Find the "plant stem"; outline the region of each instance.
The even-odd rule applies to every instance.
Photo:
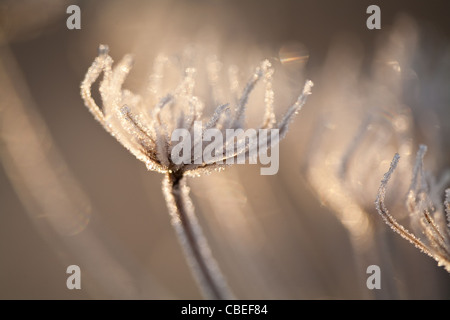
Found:
[[[176,232],[185,256],[193,274],[205,298],[210,299],[233,299],[233,295],[226,282],[224,277],[211,253],[208,243],[204,236],[194,211],[194,207],[189,196],[189,191],[182,173],[178,172],[167,173],[163,183],[163,191],[171,217],[171,222]]]

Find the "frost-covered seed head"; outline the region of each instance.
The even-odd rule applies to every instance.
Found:
[[[154,72],[151,76],[146,92],[141,96],[121,87],[132,67],[132,57],[127,55],[113,67],[113,60],[106,45],[100,45],[98,55],[88,70],[81,85],[81,95],[88,109],[107,131],[140,160],[144,162],[148,169],[164,173],[177,171],[182,174],[197,175],[203,172],[221,168],[226,164],[218,163],[195,163],[194,159],[188,164],[175,164],[171,157],[172,144],[171,135],[175,129],[186,129],[194,136],[194,123],[202,122],[201,135],[208,129],[216,128],[225,134],[227,129],[243,129],[245,125],[246,106],[250,95],[257,84],[262,80],[265,86],[265,110],[262,123],[258,129],[278,129],[280,141],[285,136],[289,125],[294,116],[302,107],[311,91],[313,83],[308,80],[296,102],[290,107],[280,121],[276,121],[274,110],[274,94],[272,88],[272,76],[274,72],[271,63],[265,59],[250,78],[238,99],[229,103],[219,102],[211,116],[204,120],[203,113],[206,100],[194,95],[196,69],[190,66],[184,70],[184,75],[173,92],[161,93],[165,66],[168,62],[168,58],[160,54],[154,61]],[[219,99],[222,95],[217,85],[219,70],[224,66],[214,57],[209,57],[206,67],[209,80],[214,91],[212,95]],[[100,108],[92,98],[91,91],[92,84],[104,73],[99,90],[103,104]],[[230,92],[238,92],[237,71],[235,65],[228,69]],[[229,155],[223,153],[223,161],[230,157],[236,158],[243,153],[248,157],[248,148],[240,148],[239,152]],[[192,141],[192,150],[197,145],[202,142]],[[242,141],[237,140],[235,145],[242,145]],[[235,163],[228,160],[226,163]],[[269,142],[266,148],[270,148]]]

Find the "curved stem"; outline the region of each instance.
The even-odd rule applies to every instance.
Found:
[[[193,274],[205,298],[212,299],[232,299],[233,295],[226,282],[224,277],[211,253],[209,246],[195,215],[193,204],[189,196],[189,189],[186,185],[185,180],[182,173],[176,172],[166,174],[163,184],[163,191],[171,217],[171,222],[176,232],[186,258]]]

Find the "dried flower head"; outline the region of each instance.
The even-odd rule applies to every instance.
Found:
[[[100,45],[99,54],[89,69],[81,85],[81,94],[87,107],[104,128],[141,161],[145,163],[148,169],[163,173],[176,172],[182,174],[198,175],[201,171],[220,168],[224,166],[223,162],[234,163],[228,158],[248,157],[249,146],[244,137],[223,142],[223,154],[219,155],[220,161],[215,156],[213,160],[200,162],[196,159],[194,149],[204,148],[202,139],[191,141],[192,149],[190,163],[176,164],[171,157],[173,145],[171,139],[172,132],[176,129],[187,129],[192,137],[202,136],[207,129],[219,129],[224,135],[227,129],[240,129],[244,127],[247,102],[256,84],[262,79],[265,85],[265,112],[260,129],[279,129],[279,141],[285,136],[290,122],[306,101],[307,96],[311,93],[312,82],[307,80],[302,93],[281,119],[277,123],[273,108],[274,98],[272,83],[273,68],[268,60],[264,60],[251,77],[231,111],[230,104],[226,103],[217,106],[211,117],[201,122],[201,128],[193,124],[203,119],[204,102],[194,94],[196,69],[190,66],[183,71],[183,76],[179,84],[173,91],[162,96],[160,91],[165,65],[169,61],[166,56],[160,55],[155,59],[153,76],[151,75],[148,89],[142,96],[121,88],[132,66],[132,57],[128,54],[113,68],[113,60],[108,54],[108,46]],[[99,77],[103,72],[103,79],[100,84],[100,91],[103,107],[98,107],[91,95],[91,86]],[[212,83],[217,79],[219,62],[215,59],[208,59],[206,69]],[[234,144],[234,151],[231,155],[225,151],[230,143]],[[236,81],[230,78],[231,90],[236,92]],[[231,68],[229,73],[231,78],[237,74],[235,68]],[[266,148],[271,148],[270,136],[265,143]],[[257,134],[259,139],[259,129]]]
[[[194,95],[196,69],[191,66],[183,70],[183,75],[177,87],[166,95],[161,94],[165,66],[168,62],[168,58],[162,55],[155,58],[154,71],[147,89],[141,96],[121,88],[131,68],[132,62],[131,56],[127,55],[113,68],[113,60],[108,54],[108,46],[100,45],[99,54],[89,69],[81,85],[81,94],[87,107],[104,128],[146,165],[148,169],[164,173],[163,190],[173,226],[176,232],[191,270],[205,297],[216,299],[230,299],[234,297],[213,256],[196,217],[184,175],[197,175],[202,172],[220,168],[229,163],[235,163],[227,160],[251,159],[250,149],[254,150],[254,145],[250,146],[246,134],[219,142],[223,144],[213,159],[198,161],[196,150],[203,150],[204,146],[202,138],[210,128],[226,134],[229,129],[242,129],[244,125],[246,108],[249,97],[258,82],[263,79],[265,86],[265,112],[262,124],[256,134],[256,139],[265,141],[257,147],[268,149],[285,136],[290,122],[295,114],[301,109],[311,91],[312,81],[307,81],[302,93],[281,119],[276,123],[273,107],[274,97],[272,86],[273,69],[268,59],[262,62],[244,88],[241,97],[236,97],[233,113],[227,104],[220,104],[206,122],[202,121],[205,102]],[[190,152],[182,153],[185,161],[179,162],[172,157],[173,146],[171,137],[174,132],[179,129],[188,134]],[[209,57],[206,68],[211,94],[217,103],[220,89],[217,84],[219,74],[220,64],[215,57]],[[100,93],[103,104],[102,109],[97,105],[91,95],[91,86],[103,72],[103,78],[100,84]],[[230,66],[230,91],[236,93],[239,88],[235,68]],[[258,136],[266,129],[276,129],[276,138]]]
[[[446,174],[442,177],[441,181],[437,182],[423,169],[423,159],[427,149],[426,145],[421,145],[417,153],[411,184],[407,194],[406,205],[413,228],[417,228],[425,235],[425,239],[421,239],[409,231],[394,218],[388,211],[385,205],[386,188],[393,172],[397,166],[400,158],[399,154],[395,154],[389,169],[385,174],[382,180],[375,203],[377,210],[384,220],[392,229],[419,249],[437,261],[439,266],[443,266],[450,273],[450,188],[445,190],[445,200],[443,206],[439,198],[444,185],[448,184],[450,177]]]

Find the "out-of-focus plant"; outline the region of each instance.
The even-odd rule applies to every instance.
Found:
[[[349,40],[342,40],[336,44],[330,53],[330,58],[324,67],[324,92],[318,98],[325,111],[318,119],[311,136],[304,168],[308,182],[321,201],[330,208],[348,232],[354,254],[356,267],[361,276],[365,276],[365,269],[370,261],[389,260],[382,257],[386,254],[377,238],[373,216],[373,199],[368,195],[376,192],[378,185],[377,176],[383,172],[383,164],[387,162],[391,154],[397,150],[405,157],[410,157],[413,138],[413,119],[410,107],[403,101],[404,87],[410,71],[411,55],[415,48],[417,33],[412,22],[404,19],[398,22],[393,29],[386,33],[377,48],[369,72],[362,70],[361,53],[350,51],[349,46],[359,47]],[[403,181],[397,180],[397,186],[402,187]]]
[[[37,107],[18,64],[0,30],[0,162],[10,182],[31,220],[47,243],[51,246],[63,262],[76,261],[83,266],[83,277],[91,280],[85,282],[83,290],[95,298],[113,297],[123,299],[142,299],[169,298],[174,297],[150,274],[146,273],[139,267],[131,268],[132,262],[128,260],[128,265],[123,264],[122,257],[104,241],[105,237],[90,223],[92,213],[96,211],[92,201],[82,188],[57,146],[51,133]],[[106,269],[98,268],[102,265],[108,265]],[[2,209],[2,214],[6,214],[6,209]]]
[[[420,129],[424,127],[425,117],[418,116],[420,90],[417,57],[429,58],[420,45],[421,37],[417,26],[408,16],[401,16],[391,28],[386,28],[380,37],[370,63],[366,65],[362,57],[363,53],[357,42],[351,39],[340,39],[331,51],[323,72],[323,92],[316,95],[325,112],[317,120],[312,132],[304,163],[304,171],[308,182],[323,204],[328,206],[348,232],[357,271],[362,281],[366,275],[366,267],[376,261],[387,273],[395,272],[389,244],[389,234],[381,227],[376,217],[373,205],[373,196],[379,188],[379,178],[385,171],[385,167],[390,161],[391,155],[397,152],[406,160],[405,165],[399,168],[399,175],[392,180],[397,199],[401,199],[402,191],[408,189],[408,181],[402,178],[411,171],[414,140],[421,135]],[[361,286],[361,294],[381,298],[397,298],[404,294],[396,282],[387,282],[383,291],[367,291],[365,287]],[[440,142],[428,134],[427,142],[434,147]],[[398,201],[392,204],[400,207],[402,202]]]
[[[195,149],[204,147],[201,141],[194,140],[200,131],[202,138],[206,130],[213,128],[219,130],[225,135],[227,129],[243,129],[245,122],[245,115],[248,99],[256,84],[262,79],[265,85],[265,111],[260,129],[279,129],[279,140],[285,137],[290,122],[306,101],[307,96],[311,93],[312,81],[307,81],[301,94],[280,120],[276,121],[274,111],[274,94],[272,88],[272,75],[274,71],[268,60],[263,61],[247,83],[241,95],[235,98],[234,112],[230,111],[228,104],[220,104],[198,131],[193,122],[202,120],[205,103],[194,94],[196,69],[191,66],[180,70],[182,75],[177,87],[165,96],[161,91],[163,81],[168,75],[164,73],[171,60],[162,54],[155,59],[154,72],[150,77],[149,87],[141,96],[121,88],[131,68],[133,58],[128,54],[113,68],[113,60],[108,54],[108,47],[102,44],[99,49],[99,55],[88,70],[81,86],[81,94],[87,107],[104,128],[151,170],[165,174],[162,188],[173,224],[191,269],[205,297],[215,299],[228,299],[234,297],[212,254],[195,215],[193,206],[184,176],[195,176],[215,170],[224,168],[226,159],[237,159],[241,156],[249,157],[249,148],[245,135],[231,141],[225,138],[221,162],[216,157],[211,161],[195,161]],[[171,140],[172,132],[177,129],[186,129],[191,135],[191,161],[179,164],[171,158],[174,145]],[[209,84],[213,92],[218,90],[217,83],[221,66],[216,57],[208,57],[206,67]],[[100,108],[92,98],[91,91],[92,84],[103,74],[99,90],[103,104]],[[231,67],[228,71],[231,91],[236,91],[236,67]],[[225,151],[230,143],[234,145],[235,152],[231,154]],[[266,137],[265,149],[272,147],[271,141]]]
[[[394,156],[389,169],[385,174],[381,182],[375,203],[378,212],[386,223],[394,231],[414,245],[417,248],[437,261],[439,266],[443,266],[450,273],[450,188],[445,189],[445,200],[442,205],[441,198],[444,186],[450,182],[450,176],[448,173],[443,175],[440,181],[436,181],[430,174],[424,170],[423,159],[427,149],[426,145],[421,145],[418,150],[412,174],[412,178],[405,205],[413,228],[419,230],[425,235],[424,239],[419,238],[409,231],[390,214],[385,204],[386,191],[388,183],[399,162],[400,157],[398,153]]]

